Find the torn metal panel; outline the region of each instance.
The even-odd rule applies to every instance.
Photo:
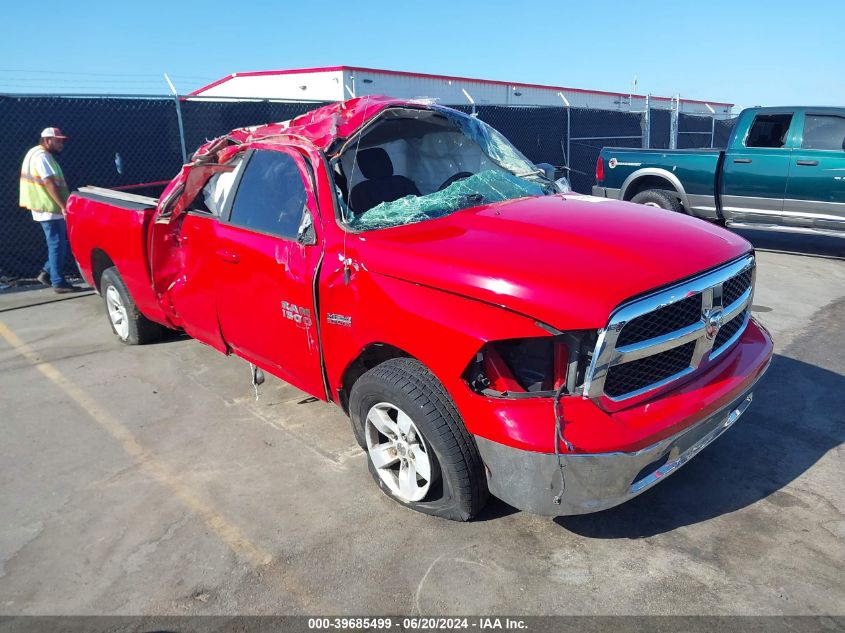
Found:
[[[383,96],[366,96],[347,101],[331,104],[304,114],[291,120],[263,125],[236,129],[224,136],[212,140],[200,147],[194,155],[194,159],[220,151],[227,143],[244,144],[284,134],[300,137],[324,151],[338,138],[346,138],[388,106],[404,104],[408,102]]]

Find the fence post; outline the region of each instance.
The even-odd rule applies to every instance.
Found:
[[[679,130],[679,121],[680,99],[680,95],[672,98],[670,124],[670,149],[677,149],[677,145]]]
[[[651,144],[650,135],[650,96],[648,93],[645,97],[645,107],[642,122],[642,132],[643,136],[642,143],[642,148],[649,149]]]
[[[474,117],[477,116],[475,101],[466,89],[462,88],[461,90],[469,102],[470,102],[472,111],[470,115]]]
[[[566,147],[567,149],[566,158],[567,178],[571,181],[571,111],[571,106],[567,103],[566,109],[567,111],[567,140]]]
[[[711,142],[709,147],[712,148],[714,147],[715,139],[716,114],[716,112],[709,104],[705,104],[705,105],[711,113]]]
[[[167,73],[164,73],[164,77],[173,95],[175,104],[179,131],[182,159],[183,164],[187,164],[187,158],[186,145],[183,122],[181,108],[181,104],[178,92],[169,77]]]
[[[558,92],[558,94],[564,103],[565,105],[567,116],[566,139],[565,168],[567,179],[571,182],[572,178],[570,166],[571,166],[571,160],[570,156],[571,146],[570,137],[571,139],[571,104],[562,92]]]
[[[186,143],[183,122],[180,99],[178,95],[174,95],[174,99],[176,108],[177,120],[179,131],[181,150],[183,164],[188,163],[187,158]]]

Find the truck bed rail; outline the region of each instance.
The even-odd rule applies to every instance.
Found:
[[[123,208],[134,210],[141,210],[156,207],[159,199],[111,189],[92,186],[85,186],[74,192],[78,196],[102,202]]]

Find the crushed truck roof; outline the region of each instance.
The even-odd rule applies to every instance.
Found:
[[[304,138],[320,149],[325,151],[335,139],[348,137],[387,107],[409,105],[418,107],[432,105],[430,100],[405,100],[382,96],[365,96],[324,106],[287,121],[236,129],[201,146],[193,156],[200,157],[220,149],[221,141],[225,140],[240,145],[280,135],[290,135]]]

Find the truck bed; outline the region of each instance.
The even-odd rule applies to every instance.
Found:
[[[148,197],[117,190],[92,186],[84,186],[74,193],[79,197],[108,204],[114,207],[137,211],[148,209],[154,209],[158,203],[158,198]]]
[[[658,178],[671,184],[665,189],[683,192],[682,202],[695,216],[713,219],[717,218],[717,193],[719,189],[719,177],[725,153],[718,149],[690,149],[674,150],[605,147],[601,151],[600,157],[604,162],[604,178],[600,188],[606,190],[604,194],[608,197],[630,200],[641,190],[654,187],[665,188],[656,183]]]
[[[148,230],[159,199],[126,192],[91,186],[86,186],[73,193],[69,199],[67,215],[68,238],[77,257],[80,270],[89,283],[95,282],[105,268],[115,266],[132,294],[139,310],[149,318],[162,323],[165,319],[152,288],[148,254]]]

